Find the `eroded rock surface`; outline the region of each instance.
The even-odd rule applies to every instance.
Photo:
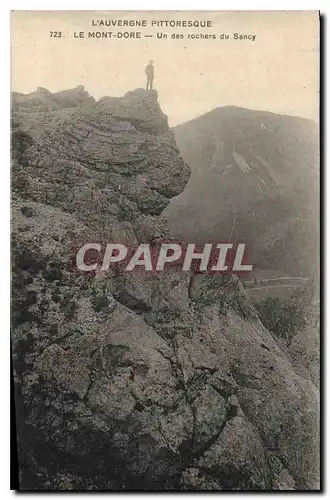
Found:
[[[236,278],[221,281],[216,288],[205,278],[202,294],[192,299],[189,293],[190,275],[173,270],[158,274],[132,274],[110,271],[107,276],[96,277],[77,270],[73,262],[79,244],[94,241],[136,244],[169,237],[162,211],[171,199],[182,191],[188,180],[189,168],[184,164],[157,100],[157,94],[139,89],[119,98],[106,97],[96,102],[81,88],[54,94],[42,89],[28,96],[13,95],[13,193],[12,214],[13,236],[13,318],[12,339],[21,489],[132,490],[314,489],[318,487],[318,391],[307,373],[297,372],[290,358],[264,327]]]

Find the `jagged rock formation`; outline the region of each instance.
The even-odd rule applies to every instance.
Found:
[[[192,170],[192,174],[183,193],[171,201],[166,210],[171,232],[174,236],[188,240],[201,242],[237,240],[246,242],[250,256],[254,266],[265,269],[273,268],[292,276],[314,276],[318,274],[318,252],[319,230],[318,195],[319,187],[318,128],[315,122],[300,118],[230,106],[216,109],[173,129],[181,154]]]
[[[75,253],[80,244],[92,241],[117,241],[131,245],[169,237],[165,222],[160,214],[171,198],[179,194],[188,181],[189,170],[181,158],[155,92],[133,91],[120,98],[106,97],[95,103],[82,88],[51,95],[42,88],[30,96],[13,95],[12,227],[13,231],[13,312],[12,339],[21,489],[156,490],[309,489],[318,488],[318,391],[306,372],[298,375],[288,355],[265,328],[236,277],[226,280],[204,277],[197,297],[190,296],[191,275],[172,270],[161,274],[139,275],[110,270],[107,276],[96,277],[77,270],[74,265]]]

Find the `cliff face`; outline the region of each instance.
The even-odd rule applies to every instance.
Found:
[[[160,214],[172,198],[182,192],[188,180],[189,170],[180,155],[154,92],[133,91],[120,98],[106,97],[96,102],[81,87],[52,95],[43,88],[28,96],[13,95],[12,225],[13,241],[13,310],[12,337],[18,442],[22,489],[206,489],[309,489],[318,487],[318,392],[305,372],[299,375],[288,356],[265,328],[235,277],[228,280],[204,278],[198,296],[191,295],[189,274],[175,271],[146,275],[123,273],[111,269],[106,277],[95,277],[77,270],[72,264],[78,244],[94,241],[117,242],[133,245],[169,237],[165,221]]]

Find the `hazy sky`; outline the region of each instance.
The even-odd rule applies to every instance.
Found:
[[[17,11],[12,14],[12,90],[27,93],[34,91],[39,85],[53,92],[82,84],[96,99],[105,95],[120,96],[128,91],[145,85],[144,68],[149,59],[154,59],[155,77],[154,86],[158,92],[160,105],[169,118],[169,124],[173,126],[186,121],[219,106],[234,105],[318,119],[318,101],[319,27],[317,11],[275,12],[264,11],[226,12],[183,12],[157,11],[153,12],[87,11]],[[210,20],[213,26],[208,28],[184,27],[149,27],[150,20]],[[89,39],[88,31],[119,31],[142,32],[142,39]],[[147,20],[148,27],[92,27],[92,20]],[[216,39],[191,40],[186,36],[199,33],[216,35]],[[234,33],[256,35],[255,41],[233,39]],[[183,40],[171,40],[171,33],[186,35]],[[50,31],[61,31],[64,38],[50,37]],[[74,38],[74,32],[85,32],[85,39]],[[157,39],[156,34],[162,32],[168,35],[167,39]],[[230,40],[223,40],[219,38],[222,33],[229,34]],[[152,34],[153,38],[145,38],[144,34]]]

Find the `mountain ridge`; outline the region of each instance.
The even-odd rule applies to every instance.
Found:
[[[184,126],[197,119],[205,116],[211,113],[219,113],[223,110],[235,110],[239,111],[256,113],[261,114],[279,116],[286,117],[294,119],[298,119],[304,121],[310,122],[318,126],[320,121],[298,115],[288,113],[288,114],[284,113],[274,112],[269,110],[250,108],[243,106],[239,106],[232,104],[229,105],[217,106],[208,111],[204,112],[193,118],[171,127],[172,130],[177,129],[182,126]]]
[[[178,197],[172,200],[165,213],[169,220],[172,234],[189,240],[197,238],[199,243],[229,238],[234,220],[236,225],[233,238],[248,242],[256,266],[273,266],[278,263],[283,271],[299,274],[308,262],[316,261],[317,245],[318,224],[317,208],[318,204],[318,125],[313,121],[296,117],[235,107],[221,107],[172,129],[182,156],[193,172],[185,189]],[[284,239],[283,229],[288,226],[287,232],[296,224],[302,224],[302,229],[290,231],[298,233],[305,229],[308,241],[296,239],[296,248],[306,245],[312,247],[306,258],[302,254],[296,260],[292,249],[288,250],[280,239]],[[274,237],[278,238],[279,250],[271,255],[267,248]],[[287,259],[281,258],[280,253],[287,253]],[[316,272],[315,263],[311,272]],[[258,239],[263,240],[259,245]]]

